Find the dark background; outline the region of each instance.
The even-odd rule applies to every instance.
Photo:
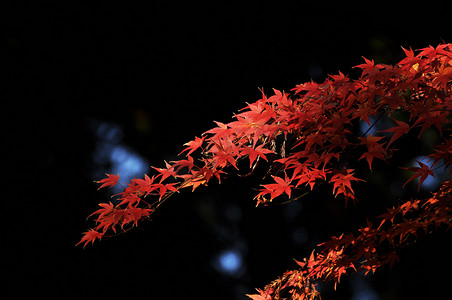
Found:
[[[342,199],[332,199],[329,189],[288,205],[256,208],[251,188],[260,184],[254,179],[240,180],[233,175],[220,186],[213,183],[192,193],[186,192],[171,199],[154,215],[152,220],[125,234],[83,248],[74,246],[91,223],[84,220],[102,202],[110,200],[107,192],[99,191],[93,181],[100,179],[105,172],[116,172],[109,163],[95,158],[102,137],[96,129],[102,124],[121,133],[116,140],[151,165],[161,167],[164,160],[175,160],[184,143],[212,127],[214,120],[225,122],[246,103],[260,99],[259,87],[270,93],[272,88],[288,91],[297,84],[313,79],[319,81],[339,70],[351,76],[360,76],[351,66],[359,64],[364,56],[380,63],[395,63],[402,58],[401,46],[415,49],[452,41],[449,2],[414,3],[356,2],[352,5],[336,2],[298,2],[246,5],[220,1],[202,2],[168,2],[157,4],[141,1],[80,3],[64,2],[17,3],[3,10],[2,70],[7,74],[2,86],[3,98],[4,146],[7,150],[4,175],[3,247],[8,250],[1,261],[1,269],[7,276],[1,292],[16,296],[32,293],[34,297],[70,299],[90,296],[105,299],[178,299],[184,297],[195,299],[245,299],[243,295],[265,285],[288,269],[297,268],[292,258],[300,259],[311,252],[314,246],[334,235],[355,230],[366,222],[364,213],[372,217],[381,213],[399,197],[388,188],[397,178],[387,175],[388,167],[382,164],[367,187],[374,189],[368,194],[364,187],[356,187],[360,204],[345,211]],[[390,271],[384,268],[374,275],[363,278],[361,274],[344,279],[338,291],[333,293],[330,286],[322,286],[325,299],[442,299],[452,296],[448,287],[450,276],[450,235],[439,233],[402,252],[400,262]],[[219,268],[219,258],[226,251],[240,255],[237,269],[229,272]],[[404,149],[422,149],[420,144],[405,144]],[[403,164],[409,157],[395,155]]]

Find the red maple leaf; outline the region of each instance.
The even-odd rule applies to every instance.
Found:
[[[372,125],[371,124],[369,117],[376,114],[377,109],[371,105],[373,104],[369,102],[366,102],[362,104],[353,112],[354,116],[354,117],[358,117],[362,120],[364,120],[368,125]]]
[[[419,117],[413,125],[414,126],[419,125],[417,124],[422,124],[422,127],[418,137],[420,137],[425,130],[433,125],[437,128],[440,134],[442,134],[442,125],[446,123],[447,121],[447,116],[440,111],[436,111],[435,112],[433,108],[430,110],[425,110],[421,113]]]
[[[184,180],[183,184],[179,187],[181,189],[187,187],[192,186],[192,191],[193,191],[201,185],[206,185],[208,180],[206,179],[205,174],[200,171],[196,171],[192,170],[191,171],[192,174],[186,174],[177,176],[184,179]]]
[[[101,219],[106,215],[113,211],[114,207],[112,203],[110,201],[107,205],[107,203],[99,203],[99,207],[100,206],[103,208],[96,210],[98,211],[93,212],[89,217],[90,217],[97,214],[100,215],[96,218]]]
[[[412,180],[418,177],[420,177],[420,180],[418,188],[419,191],[420,187],[427,177],[430,175],[434,177],[434,173],[433,172],[428,165],[422,163],[416,160],[420,167],[415,167],[403,168],[401,169],[406,169],[415,172],[415,173],[403,186],[404,188],[406,184]]]
[[[143,218],[144,217],[149,217],[150,213],[154,210],[150,209],[145,209],[137,207],[131,207],[126,209],[122,210],[121,216],[118,220],[122,219],[122,223],[121,226],[123,229],[125,224],[126,225],[131,222],[133,222],[136,227],[137,225],[139,220]]]
[[[190,172],[194,166],[195,166],[193,157],[189,155],[187,155],[187,159],[186,160],[172,161],[170,162],[174,163],[173,167],[176,168],[178,173],[180,170],[181,169],[187,167],[189,172]]]
[[[452,54],[451,52],[446,50],[450,45],[451,44],[441,44],[443,45],[439,45],[435,48],[430,45],[429,47],[423,48],[419,50],[423,50],[417,55],[420,56],[424,56],[430,59],[434,58],[438,54],[444,55],[452,58]]]
[[[432,158],[429,161],[433,159],[432,167],[436,165],[439,162],[443,160],[447,168],[452,161],[452,140],[447,140],[446,143],[445,143],[441,145],[437,145],[434,150],[434,153],[433,153],[427,156]],[[452,167],[449,171],[449,175],[452,174]]]
[[[157,170],[160,174],[162,177],[160,178],[160,182],[164,181],[167,178],[171,176],[175,177],[177,176],[177,172],[176,174],[175,170],[174,166],[172,166],[165,161],[166,168],[159,168],[153,167],[153,169]]]
[[[183,151],[179,153],[179,155],[186,151],[190,151],[186,154],[189,155],[195,151],[200,147],[201,147],[203,142],[205,138],[205,136],[204,136],[201,138],[195,137],[195,140],[193,140],[184,144],[184,146],[188,146]]]
[[[336,196],[342,193],[344,196],[348,197],[352,197],[353,195],[353,190],[351,186],[351,182],[349,181],[364,181],[364,180],[354,177],[354,172],[353,174],[354,169],[345,169],[345,170],[332,176],[330,182],[334,183],[333,186],[333,192]]]
[[[203,133],[203,135],[207,134],[211,134],[215,136],[215,138],[219,139],[225,137],[223,136],[228,136],[231,132],[231,130],[228,125],[221,122],[215,121],[214,121],[218,126]]]
[[[402,135],[407,133],[410,129],[410,128],[409,124],[405,123],[405,122],[394,119],[394,121],[400,126],[395,126],[391,128],[384,130],[378,131],[381,132],[392,132],[394,133],[389,142],[387,146],[387,147],[396,140],[402,136]]]
[[[379,70],[380,69],[384,68],[383,65],[379,64],[375,65],[374,61],[373,60],[369,60],[364,57],[363,58],[365,61],[365,63],[354,66],[354,68],[359,68],[363,70],[362,73],[361,77],[364,77],[365,75],[369,75],[371,76],[376,74]]]
[[[159,190],[159,199],[160,199],[165,195],[168,190],[174,192],[178,192],[178,190],[175,186],[174,188],[175,183],[164,184],[158,183],[157,185],[156,183],[156,188],[160,189]]]
[[[258,199],[262,199],[263,195],[270,194],[270,201],[282,194],[284,191],[289,197],[290,199],[291,195],[291,188],[294,186],[290,184],[290,179],[285,174],[285,180],[280,177],[271,175],[276,182],[276,183],[261,185],[265,188],[254,198]]]
[[[98,190],[102,188],[110,186],[110,187],[115,186],[118,182],[120,176],[117,174],[118,175],[109,174],[105,174],[109,177],[103,179],[99,181],[94,181],[97,183],[102,183],[102,184],[98,189]]]
[[[448,85],[449,82],[452,81],[452,61],[450,61],[446,64],[440,67],[437,74],[434,75],[433,83],[437,86],[441,87],[442,88],[447,91]]]
[[[84,232],[84,236],[82,238],[76,245],[76,246],[84,242],[84,244],[83,248],[85,248],[85,247],[89,242],[94,243],[95,240],[98,239],[100,240],[102,238],[103,234],[104,233],[97,232],[96,230],[92,229],[88,230],[90,231]]]
[[[235,158],[230,154],[226,151],[220,150],[215,153],[216,162],[217,166],[221,167],[221,168],[226,166],[229,163],[235,168],[238,170],[238,167],[237,167]]]
[[[336,84],[341,84],[345,83],[349,81],[349,78],[346,76],[340,71],[339,70],[339,75],[327,75],[332,78]]]
[[[373,158],[378,158],[384,160],[385,160],[385,150],[380,143],[377,143],[384,137],[376,137],[372,136],[372,132],[369,136],[365,137],[360,137],[362,143],[366,145],[368,149],[368,151],[362,154],[359,160],[366,158],[367,161],[369,165],[370,170],[372,170],[372,166]]]
[[[247,155],[249,156],[250,164],[250,168],[251,168],[253,163],[256,159],[258,156],[264,158],[262,159],[267,160],[265,154],[274,153],[276,153],[274,151],[264,148],[263,149],[263,145],[260,145],[255,148],[249,147],[245,147],[240,149],[240,154],[243,155]]]
[[[418,63],[422,60],[420,58],[415,56],[414,53],[414,52],[410,46],[410,50],[405,49],[402,47],[403,50],[407,56],[406,58],[399,62],[399,65],[405,65],[409,68],[417,63]]]
[[[138,189],[141,193],[146,195],[157,189],[156,185],[154,184],[155,176],[150,177],[146,174],[144,175],[145,179],[133,179],[133,183],[135,183],[137,184],[136,189]]]

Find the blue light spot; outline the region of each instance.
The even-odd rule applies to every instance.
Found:
[[[110,153],[110,159],[112,166],[111,168],[113,173],[118,173],[121,178],[121,182],[128,182],[135,177],[141,178],[149,170],[147,162],[139,155],[129,148],[125,146],[120,144],[113,147]],[[114,192],[120,192],[122,188],[120,186],[116,186],[112,188],[115,189]]]
[[[239,254],[237,252],[233,251],[227,251],[220,255],[219,259],[220,265],[224,271],[229,272],[234,272],[238,270],[241,265],[241,258]]]
[[[113,123],[111,123],[102,122],[94,125],[96,128],[96,134],[99,139],[112,143],[117,143],[121,141],[124,135],[123,130],[117,125]]]
[[[379,299],[378,295],[365,279],[363,278],[362,274],[356,274],[356,275],[350,278],[350,283],[352,290],[353,293],[352,300],[377,300]]]
[[[95,167],[92,172],[95,180],[104,177],[105,173],[119,174],[121,183],[127,183],[135,177],[137,178],[141,178],[149,171],[148,162],[131,148],[123,144],[122,140],[124,136],[124,132],[118,124],[99,121],[99,120],[88,120],[88,125],[95,135],[97,139],[96,146],[93,153],[93,162],[95,163]],[[118,193],[122,191],[121,185],[116,185],[110,190],[114,194]]]
[[[243,261],[242,256],[240,252],[236,250],[225,250],[218,255],[213,264],[216,269],[220,272],[228,275],[235,276],[240,276],[241,270],[243,270],[242,265],[243,267]]]
[[[377,294],[372,290],[368,288],[362,288],[355,292],[352,299],[355,300],[378,300],[379,298]]]

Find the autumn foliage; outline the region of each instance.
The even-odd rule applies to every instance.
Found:
[[[147,218],[172,195],[186,189],[193,191],[213,180],[221,181],[226,173],[239,170],[251,174],[262,160],[268,168],[267,182],[263,182],[255,196],[256,205],[263,205],[292,197],[293,191],[310,192],[320,185],[331,185],[332,197],[345,198],[345,205],[356,200],[353,186],[366,183],[355,167],[362,160],[371,172],[375,159],[391,163],[392,154],[401,138],[414,132],[419,139],[429,127],[439,132],[440,140],[432,149],[429,166],[421,161],[416,167],[398,166],[411,172],[408,182],[419,179],[419,186],[430,176],[435,176],[432,169],[452,165],[451,113],[452,107],[452,44],[441,44],[435,48],[431,46],[417,51],[402,49],[407,56],[394,66],[382,64],[364,58],[364,63],[354,67],[362,70],[362,75],[354,81],[344,74],[330,75],[323,83],[309,82],[295,86],[290,94],[276,90],[269,97],[262,92],[262,98],[239,111],[229,123],[215,122],[216,126],[184,145],[180,160],[167,162],[163,168],[154,167],[154,172],[141,179],[133,179],[116,198],[113,202],[99,204],[100,208],[93,213],[95,224],[80,240],[84,245],[121,230],[127,230]],[[354,233],[344,234],[326,241],[308,257],[298,260],[295,270],[287,272],[250,297],[255,300],[272,299],[321,299],[315,287],[317,283],[331,281],[336,285],[344,275],[359,271],[372,272],[384,265],[392,266],[398,259],[398,250],[409,245],[414,239],[435,229],[452,227],[452,181],[444,181],[438,190],[425,199],[411,199],[389,209],[382,215]],[[382,118],[392,120],[393,126],[379,132],[359,134],[356,126],[365,121],[371,129]],[[99,182],[103,188],[118,184],[119,176],[110,174]]]

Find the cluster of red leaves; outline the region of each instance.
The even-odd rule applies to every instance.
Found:
[[[434,165],[439,164],[452,165],[452,144],[449,125],[452,106],[452,44],[443,44],[436,47],[423,48],[416,56],[413,50],[404,50],[407,57],[394,66],[379,64],[367,59],[356,67],[362,69],[362,76],[354,81],[343,74],[331,75],[322,83],[309,82],[295,86],[291,95],[274,89],[274,95],[267,97],[263,92],[261,99],[242,108],[231,123],[214,122],[218,125],[185,144],[182,159],[165,164],[165,168],[155,168],[155,174],[144,179],[133,179],[118,197],[116,204],[100,204],[101,208],[92,214],[97,216],[95,227],[87,231],[80,242],[88,243],[101,238],[111,229],[115,233],[117,227],[136,226],[139,219],[147,217],[170,196],[184,188],[195,189],[214,178],[221,182],[226,168],[239,170],[239,161],[248,160],[251,173],[261,160],[267,160],[272,181],[262,185],[255,197],[257,204],[266,204],[280,197],[290,198],[294,189],[312,189],[321,183],[330,184],[333,196],[342,195],[346,201],[355,199],[353,184],[363,180],[357,177],[356,171],[349,161],[366,159],[370,171],[375,158],[386,161],[390,159],[394,143],[413,130],[419,130],[419,138],[427,128],[436,128],[441,135],[441,141],[430,155]],[[386,263],[392,263],[397,258],[393,251],[379,258],[376,248],[385,240],[396,248],[409,233],[391,232],[391,237],[385,236],[384,225],[391,224],[392,228],[410,228],[412,234],[428,227],[406,223],[395,224],[392,219],[383,222],[377,229],[371,226],[361,229],[359,236],[344,235],[324,244],[324,250],[299,264],[301,269],[285,275],[259,292],[261,299],[278,299],[281,290],[293,290],[292,298],[311,299],[318,297],[311,285],[316,280],[338,280],[349,268],[372,270]],[[384,136],[364,135],[359,138],[355,127],[361,120],[372,126],[371,118],[382,115],[392,119],[395,125],[383,131],[392,134],[388,142]],[[408,169],[414,173],[410,180],[419,177],[421,183],[434,172],[426,165],[419,162],[419,167]],[[422,220],[438,224],[448,223],[426,205],[416,206],[432,216],[432,220],[424,216]],[[109,174],[107,179],[99,181],[103,187],[117,185],[118,177]],[[441,196],[437,195],[432,198],[442,203],[450,191],[443,185]],[[421,219],[406,219],[417,223]]]
[[[297,262],[301,269],[286,272],[283,276],[274,281],[262,290],[258,290],[259,294],[249,295],[250,298],[257,300],[280,299],[319,299],[319,295],[312,282],[324,282],[333,281],[335,286],[339,283],[342,275],[360,271],[371,272],[384,265],[392,266],[398,259],[397,250],[405,247],[416,241],[420,235],[425,235],[440,227],[452,228],[452,181],[446,181],[437,193],[433,193],[431,198],[424,200],[413,200],[407,201],[397,207],[390,209],[379,217],[381,220],[379,226],[375,227],[369,222],[367,227],[360,228],[357,235],[350,234],[333,237],[330,241],[320,244],[323,248],[317,254],[313,251],[309,258]]]
[[[320,300],[321,298],[320,293],[315,289],[315,285],[311,282],[309,277],[304,274],[306,273],[302,270],[295,270],[291,271],[286,271],[283,275],[266,286],[264,290],[258,290],[260,294],[246,295],[254,300],[284,299],[305,299]]]

